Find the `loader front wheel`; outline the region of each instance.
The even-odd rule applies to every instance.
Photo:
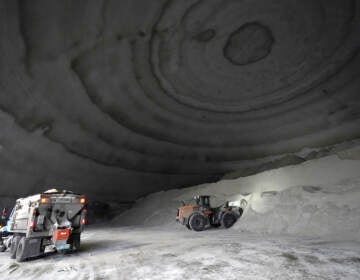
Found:
[[[237,218],[234,213],[230,212],[226,212],[222,215],[221,224],[224,228],[229,228],[234,225],[235,221],[236,223]]]
[[[199,213],[196,213],[192,215],[189,220],[189,225],[192,230],[196,231],[200,231],[204,230],[205,227],[207,223],[206,218],[207,217],[203,217],[205,216]]]

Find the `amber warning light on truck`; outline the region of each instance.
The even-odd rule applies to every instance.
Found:
[[[40,203],[45,204],[51,203],[50,202],[50,198],[46,197],[43,197],[40,199]]]

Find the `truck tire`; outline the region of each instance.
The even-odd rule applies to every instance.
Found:
[[[205,227],[207,223],[206,217],[200,213],[193,213],[189,220],[189,225],[192,230],[196,231],[200,231],[204,230]]]
[[[80,233],[74,233],[72,234],[71,234],[67,242],[69,245],[70,243],[70,252],[75,252],[79,251],[81,243],[80,238]]]
[[[19,242],[21,238],[20,236],[14,236],[11,243],[10,248],[10,257],[11,259],[15,259],[16,257],[16,253]]]
[[[237,218],[235,214],[231,212],[225,212],[222,216],[221,221],[221,225],[225,228],[229,228],[234,225],[235,221],[236,223]]]
[[[22,236],[18,244],[16,252],[16,259],[18,262],[22,262],[26,259],[27,253],[26,242],[26,238]]]
[[[3,241],[3,232],[0,231],[0,252],[4,252],[6,249],[6,247]]]

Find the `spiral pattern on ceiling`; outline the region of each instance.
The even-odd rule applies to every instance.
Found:
[[[271,157],[292,154],[304,148],[320,148],[359,138],[360,40],[360,3],[356,0],[290,0],[264,1],[236,0],[136,1],[37,1],[2,1],[1,59],[6,66],[1,71],[1,85],[0,106],[2,113],[13,119],[18,127],[31,135],[37,133],[47,141],[49,151],[60,145],[64,156],[68,154],[80,161],[91,162],[106,168],[117,168],[145,173],[211,176],[255,165],[255,160],[265,162]]]

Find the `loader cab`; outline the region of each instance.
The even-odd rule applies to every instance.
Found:
[[[194,198],[196,202],[196,206],[197,205],[199,206],[201,210],[209,210],[210,208],[210,196],[197,196]]]

